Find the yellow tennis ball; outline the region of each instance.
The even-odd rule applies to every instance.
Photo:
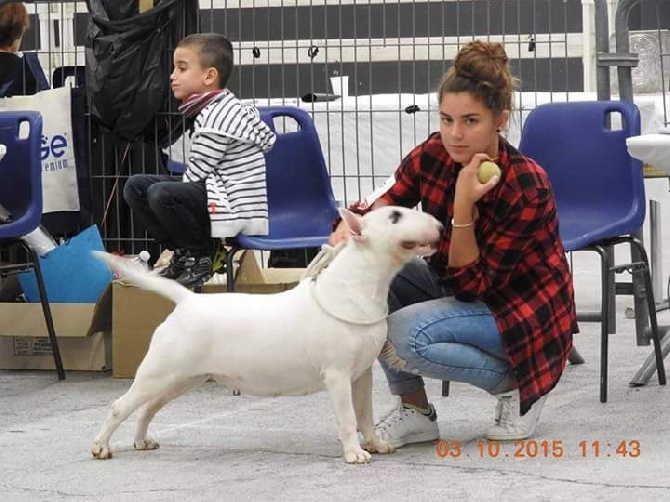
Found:
[[[479,182],[483,184],[487,183],[493,176],[501,177],[501,171],[499,167],[494,162],[488,161],[484,161],[479,166],[477,174]]]

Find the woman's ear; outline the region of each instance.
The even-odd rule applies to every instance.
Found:
[[[507,128],[507,125],[509,120],[510,112],[507,110],[503,110],[505,111],[500,112],[496,120],[496,130],[499,132]]]

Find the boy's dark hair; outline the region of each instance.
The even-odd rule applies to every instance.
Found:
[[[215,33],[199,33],[187,36],[179,42],[178,47],[191,49],[198,53],[200,63],[203,68],[208,68],[212,67],[216,69],[219,75],[219,88],[225,88],[232,72],[234,62],[232,45],[228,39],[222,35]]]

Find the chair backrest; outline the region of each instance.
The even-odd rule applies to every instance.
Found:
[[[276,143],[266,155],[267,173],[270,238],[308,237],[329,235],[332,223],[337,213],[337,205],[334,198],[318,135],[313,122],[308,113],[300,108],[288,106],[259,107],[261,117],[277,135]],[[276,123],[286,119],[286,132],[277,131]]]
[[[6,147],[6,153],[0,161],[0,203],[12,213],[14,222],[9,225],[0,225],[0,237],[16,237],[27,234],[39,226],[42,215],[41,146],[42,126],[42,117],[40,113],[35,111],[12,111],[10,112],[0,112],[0,143]],[[11,235],[6,235],[7,230],[11,227]]]
[[[68,78],[74,79],[74,86],[84,88],[86,87],[85,72],[85,66],[61,66],[55,68],[52,73],[52,84],[53,88],[63,87],[65,84]]]
[[[581,242],[575,242],[575,246],[588,243],[589,219],[593,219],[592,228],[607,227],[599,237],[631,234],[639,229],[645,218],[645,197],[643,171],[641,162],[631,157],[627,151],[626,138],[640,134],[640,115],[637,106],[632,103],[623,101],[590,101],[543,104],[531,111],[524,124],[519,149],[525,155],[534,159],[548,174],[555,196],[563,240],[570,231],[563,222],[583,224],[582,234],[570,234],[568,238],[580,237]]]

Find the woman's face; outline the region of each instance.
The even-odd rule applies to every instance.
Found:
[[[468,92],[460,92],[456,93],[445,93],[440,104],[440,131],[442,142],[448,153],[455,161],[465,165],[478,153],[484,153],[494,160],[498,156],[498,131],[506,126],[509,112],[505,111],[499,113],[495,113],[486,107],[479,98]]]

